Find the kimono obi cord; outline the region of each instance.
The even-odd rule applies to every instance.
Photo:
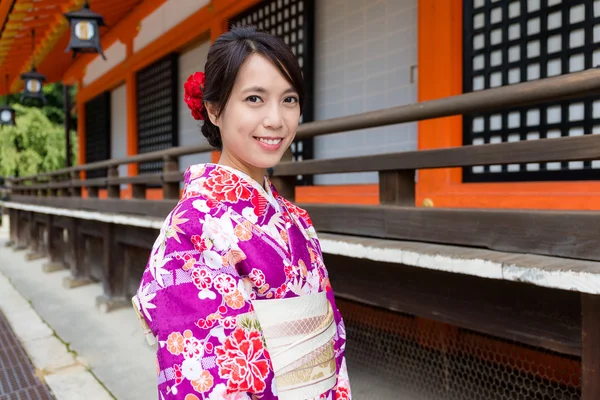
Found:
[[[336,333],[336,326],[332,307],[326,296],[326,292],[290,298],[267,300],[256,300],[252,302],[256,315],[261,326],[272,363],[279,399],[284,400],[291,400],[313,398],[333,388],[336,383],[336,367],[334,349],[334,341]]]

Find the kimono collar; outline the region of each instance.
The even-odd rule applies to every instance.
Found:
[[[245,173],[232,167],[211,163],[206,163],[204,164],[195,165],[189,168],[192,169],[196,169],[205,168],[205,173],[202,175],[208,175],[211,170],[220,169],[224,169],[240,178],[239,183],[250,187],[257,190],[259,194],[265,198],[277,210],[281,209],[276,199],[278,195],[276,190],[266,175],[264,177],[264,187],[255,180]]]

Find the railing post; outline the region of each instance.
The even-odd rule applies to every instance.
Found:
[[[67,267],[70,271],[70,276],[63,278],[63,287],[69,289],[78,287],[92,283],[89,272],[90,266],[85,261],[85,252],[89,250],[86,244],[86,238],[81,232],[79,227],[80,221],[76,218],[70,218],[69,228],[62,232],[62,239],[64,248],[62,258]]]
[[[61,254],[65,246],[61,242],[63,238],[62,232],[56,229],[53,222],[54,218],[52,214],[47,214],[46,219],[46,230],[47,234],[45,240],[45,251],[49,258],[49,262],[42,266],[44,272],[52,272],[65,269],[65,264],[62,259]]]
[[[180,185],[179,182],[167,182],[163,180],[163,199],[179,199],[180,195],[180,191],[179,189]],[[163,173],[165,176],[171,173],[178,172],[178,162],[177,158],[170,156],[166,156],[162,159],[164,160]]]
[[[79,179],[79,172],[72,171],[69,175],[71,182],[71,184],[70,193],[72,197],[81,197],[81,186],[75,183],[80,180]]]
[[[106,222],[103,226],[103,271],[102,284],[104,293],[96,298],[96,306],[101,312],[106,313],[118,308],[130,306],[130,300],[126,299],[125,272],[123,267],[125,258],[123,246],[118,243],[116,236],[115,225]]]
[[[135,199],[145,199],[146,197],[146,184],[132,184],[132,198]]]
[[[582,328],[582,400],[591,400],[600,399],[600,295],[596,295],[581,293]]]
[[[108,197],[111,198],[120,198],[120,185],[118,184],[111,183],[111,178],[117,178],[119,177],[118,166],[112,166],[108,168]]]
[[[8,209],[9,215],[9,242],[5,246],[15,246],[18,242],[18,211],[13,209]]]
[[[57,189],[52,187],[52,185],[57,183],[57,179],[55,175],[51,175],[49,178],[49,183],[48,181],[49,187],[47,191],[47,196],[50,197],[55,197],[58,195],[58,191]]]
[[[389,171],[379,171],[379,188],[380,204],[385,205],[408,206],[415,206],[415,170],[393,170]]]
[[[279,194],[291,202],[295,202],[295,190],[297,178],[296,176],[281,176],[277,177],[271,177],[270,180],[277,190]],[[281,161],[285,162],[293,160],[293,152],[289,148],[282,157]]]

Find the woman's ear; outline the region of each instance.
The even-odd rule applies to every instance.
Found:
[[[217,108],[213,103],[207,102],[206,101],[205,105],[209,118],[213,125],[219,127],[219,122],[218,124],[219,119],[217,115]]]

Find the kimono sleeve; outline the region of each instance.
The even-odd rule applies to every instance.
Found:
[[[157,344],[157,366],[159,399],[193,400],[198,399],[250,399],[252,395],[269,398],[274,390],[270,361],[259,325],[254,314],[245,282],[236,271],[235,240],[226,241],[229,230],[226,219],[200,212],[184,202],[168,217],[154,246],[133,303],[149,338]]]

